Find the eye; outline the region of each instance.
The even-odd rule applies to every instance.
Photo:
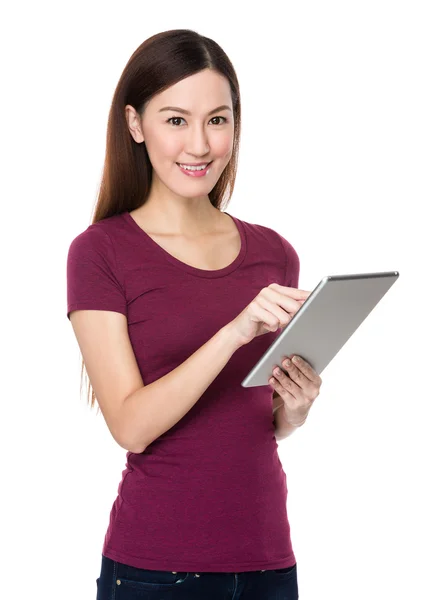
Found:
[[[212,120],[215,119],[223,119],[223,123],[226,123],[227,122],[227,118],[219,116],[215,116],[217,117],[213,117]],[[215,123],[219,125],[220,124],[222,123]]]
[[[166,122],[168,123],[172,121],[184,121],[185,119],[181,117],[170,117]],[[219,119],[223,119],[223,123],[225,123],[228,121],[227,118],[221,116],[218,116],[214,117],[210,120]],[[174,123],[169,123],[174,127],[179,127],[179,125],[175,125]],[[213,123],[216,125],[220,125],[222,123]]]

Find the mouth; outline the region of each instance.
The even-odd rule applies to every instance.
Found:
[[[204,165],[209,166],[213,161],[213,160],[209,162],[191,163],[175,163],[178,164],[180,166],[197,167],[204,166]]]
[[[210,170],[210,167],[213,162],[213,160],[207,163],[200,163],[200,165],[184,165],[180,163],[176,163],[184,174],[194,177],[201,177],[208,174]]]

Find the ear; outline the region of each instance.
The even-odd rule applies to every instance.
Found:
[[[128,128],[132,137],[138,143],[144,142],[144,137],[142,131],[140,122],[140,118],[136,110],[130,105],[126,105],[125,110],[125,114]]]

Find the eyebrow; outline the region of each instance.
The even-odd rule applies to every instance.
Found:
[[[177,107],[167,106],[162,108],[157,112],[168,111],[172,111],[179,112],[184,114],[191,115],[192,114],[188,111],[184,109]],[[209,112],[208,115],[209,116],[214,113],[223,110],[227,110],[231,111],[231,108],[227,105],[222,105]]]

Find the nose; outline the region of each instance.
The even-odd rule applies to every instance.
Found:
[[[194,127],[192,131],[189,135],[189,138],[187,146],[187,150],[188,154],[201,157],[209,152],[208,135],[201,125],[201,128]]]

